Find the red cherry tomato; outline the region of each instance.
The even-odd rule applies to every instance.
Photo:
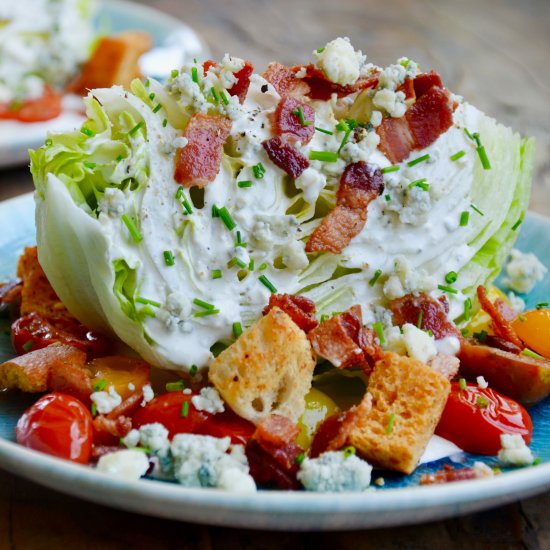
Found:
[[[193,394],[185,394],[179,391],[165,393],[150,401],[146,406],[139,409],[133,416],[133,427],[138,428],[143,425],[157,422],[165,426],[169,433],[170,438],[179,433],[191,433],[221,437],[230,436],[233,443],[238,444],[245,444],[252,435],[255,429],[253,424],[238,416],[226,407],[226,411],[214,415],[204,411],[197,410],[191,401]]]
[[[473,384],[467,384],[465,389],[461,389],[459,383],[453,381],[451,392],[436,431],[438,435],[450,440],[467,452],[486,455],[496,455],[501,448],[500,439],[500,434],[520,434],[528,445],[531,441],[532,433],[532,422],[526,410],[517,402],[496,392],[489,388],[483,389]]]
[[[17,120],[23,122],[37,122],[50,120],[57,117],[61,114],[62,110],[61,96],[49,87],[46,87],[44,95],[40,98],[24,101],[20,103],[4,103],[0,104],[0,119],[4,119]]]
[[[43,348],[55,343],[61,343],[71,345],[93,356],[106,355],[110,347],[109,341],[103,336],[92,331],[78,323],[60,319],[47,319],[35,312],[18,318],[12,325],[11,330],[12,343],[17,354],[21,355],[34,350]]]
[[[23,413],[16,426],[16,437],[18,443],[29,448],[86,465],[89,461],[91,456],[93,439],[92,418],[87,408],[76,398],[60,393],[53,393],[44,396]]]

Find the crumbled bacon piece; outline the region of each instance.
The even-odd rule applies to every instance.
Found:
[[[414,80],[408,77],[403,83],[396,88],[396,92],[400,91],[404,93],[406,102],[413,102],[416,98]]]
[[[206,74],[210,68],[215,67],[217,67],[217,63],[215,61],[211,60],[206,60],[203,64],[203,72],[205,76]]]
[[[379,148],[392,163],[397,163],[402,161],[407,158],[414,147],[414,139],[405,118],[395,118],[387,117],[382,120],[382,124],[378,127],[377,132],[380,138]]]
[[[402,325],[408,323],[415,325],[421,320],[420,327],[423,330],[431,330],[436,340],[449,336],[453,336],[461,338],[461,334],[455,325],[447,318],[448,308],[448,304],[445,299],[441,300],[436,300],[425,293],[421,293],[417,296],[412,294],[408,294],[400,298],[390,301],[389,308],[392,311],[394,324],[401,326]]]
[[[380,168],[376,165],[360,161],[347,166],[340,179],[340,183],[336,196],[336,206],[321,222],[311,235],[306,246],[306,252],[323,252],[328,251],[339,254],[363,228],[367,219],[367,210],[369,203],[379,196],[382,192],[384,187],[383,177]]]
[[[308,332],[316,327],[319,323],[315,317],[316,307],[314,302],[308,298],[299,295],[285,294],[272,294],[269,299],[269,303],[262,312],[265,316],[274,307],[278,307],[291,317],[295,324],[304,331]]]
[[[333,415],[324,420],[319,427],[316,433],[310,449],[310,457],[315,458],[324,452],[338,450],[344,447],[348,442],[349,435],[359,420],[364,418],[370,413],[372,406],[372,396],[367,392],[359,405],[353,406],[348,410],[338,414]]]
[[[93,419],[94,441],[95,445],[116,445],[119,441],[121,437],[125,437],[132,428],[132,422],[129,417],[119,416],[113,419],[101,414]]]
[[[443,88],[442,80],[439,74],[433,71],[428,72],[430,73],[423,73],[416,76],[412,82],[414,87],[414,93],[417,99],[423,96],[428,90],[434,86],[441,88]]]
[[[246,453],[250,467],[250,472],[255,481],[260,484],[275,483],[280,489],[297,489],[300,485],[296,478],[298,468],[297,459],[304,451],[295,441],[300,431],[288,418],[275,413],[264,419],[258,424],[254,433],[246,445]]]
[[[220,169],[223,145],[230,134],[232,123],[228,118],[216,115],[206,115],[197,112],[189,121],[183,135],[189,140],[185,147],[177,149],[174,177],[175,181],[187,187],[196,186],[203,187],[215,179]]]
[[[423,149],[431,144],[452,125],[453,119],[453,105],[448,90],[434,86],[426,92],[406,111],[405,116],[414,140],[414,145],[415,149]]]
[[[133,412],[137,410],[141,404],[143,400],[143,391],[138,391],[127,398],[123,401],[109,413],[107,415],[107,419],[115,419],[121,416],[131,416]]]
[[[483,341],[483,344],[490,347],[499,349],[503,351],[509,352],[515,354],[520,354],[524,347],[519,347],[513,343],[503,338],[493,335],[487,335]]]
[[[303,145],[309,143],[315,132],[314,124],[315,120],[315,113],[314,109],[305,103],[288,96],[282,98],[277,107],[274,114],[273,130],[275,134],[281,137],[286,141],[290,143],[300,141]],[[299,108],[301,108],[306,125],[302,125],[299,115],[297,113]]]
[[[238,97],[241,104],[243,103],[249,88],[250,82],[250,77],[253,72],[253,64],[249,61],[245,61],[243,68],[233,74],[237,80],[237,81],[228,91],[230,95]]]
[[[272,85],[281,97],[289,96],[299,98],[305,96],[309,91],[309,87],[303,80],[296,77],[295,71],[277,62],[273,62],[268,65],[266,70],[263,74],[264,79]]]
[[[359,305],[354,307],[323,322],[317,327],[308,333],[308,337],[313,348],[317,354],[331,362],[335,366],[339,368],[348,368],[354,366],[359,366],[368,373],[374,364],[381,356],[382,351],[376,343],[373,331],[362,326],[362,318]]]
[[[506,303],[501,299],[497,299],[494,305],[488,298],[486,290],[481,284],[477,289],[477,295],[482,309],[491,317],[492,321],[493,330],[496,336],[498,336],[510,342],[515,346],[521,349],[524,347],[522,342],[516,333],[511,323],[507,318],[510,314],[509,308],[505,308],[502,304]]]
[[[307,94],[311,99],[318,100],[327,100],[331,98],[332,94],[336,94],[339,97],[344,97],[360,90],[376,87],[380,78],[377,73],[367,77],[358,79],[355,83],[347,85],[343,85],[330,81],[322,70],[311,64],[305,67],[297,66],[291,69],[296,72],[305,68],[306,73],[302,80],[311,88]]]
[[[280,137],[277,136],[263,142],[262,144],[272,162],[277,166],[283,170],[294,179],[298,178],[305,169],[309,167],[309,161],[295,148],[291,145],[283,141]]]
[[[429,474],[422,474],[420,481],[420,485],[438,484],[482,478],[489,475],[472,467],[467,467],[456,469],[448,464],[444,464],[443,469]]]

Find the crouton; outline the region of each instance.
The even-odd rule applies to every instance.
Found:
[[[117,84],[129,89],[131,81],[142,76],[139,67],[139,58],[152,47],[152,41],[149,33],[138,31],[126,31],[114,36],[109,36],[101,38],[92,56],[85,64],[81,73],[68,87],[68,91],[84,95],[91,89],[98,88],[106,88]]]
[[[19,259],[17,270],[17,276],[22,279],[23,285],[21,292],[21,297],[20,314],[23,316],[32,313],[37,313],[43,317],[67,320],[75,320],[60,300],[54,290],[51,286],[42,268],[39,263],[37,253],[37,246],[32,247],[26,247]]]
[[[84,369],[86,361],[86,353],[68,345],[53,345],[46,348],[36,350],[10,360],[0,365],[0,389],[19,389],[25,392],[34,393],[44,392],[50,389],[51,371],[54,370],[62,372],[67,364]]]
[[[443,375],[416,359],[387,353],[384,358],[377,362],[370,378],[367,390],[372,397],[372,410],[366,415],[359,418],[349,437],[349,441],[366,460],[378,466],[408,474],[414,471],[422,454],[438,423],[450,392],[450,383]]]
[[[268,314],[260,319],[240,336],[237,341],[219,355],[212,363],[209,370],[209,378],[228,405],[239,415],[256,424],[273,413],[280,414],[296,422],[305,409],[304,397],[310,388],[315,362],[310,344],[305,333],[279,307],[274,307]]]

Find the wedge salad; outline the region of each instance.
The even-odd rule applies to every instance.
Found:
[[[462,452],[497,456],[504,467],[532,464],[536,459],[528,448],[533,428],[526,408],[550,394],[550,350],[545,343],[550,327],[547,304],[523,314],[521,298],[499,292],[491,284],[506,262],[509,288],[526,293],[547,271],[537,258],[512,249],[528,205],[535,144],[495,121],[446,88],[441,76],[405,57],[385,68],[374,65],[345,38],[337,38],[314,52],[311,64],[289,67],[273,62],[260,75],[249,61],[230,56],[173,70],[168,82],[134,80],[130,91],[117,86],[92,90],[85,100],[88,120],[73,132],[50,134],[44,146],[30,154],[36,192],[37,249],[27,249],[20,260],[17,280],[0,287],[1,302],[13,313],[12,340],[19,357],[0,365],[0,386],[46,394],[22,416],[16,431],[20,444],[83,463],[96,462],[98,470],[130,478],[149,476],[180,481],[183,485],[250,491],[260,487],[322,491],[361,491],[384,483],[373,468],[412,474],[420,463]],[[440,483],[495,475],[487,465],[477,462],[461,469],[450,466],[422,478],[422,483]]]

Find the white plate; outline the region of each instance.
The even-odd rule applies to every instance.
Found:
[[[143,72],[148,76],[160,77],[167,76],[171,69],[178,67],[194,58],[205,59],[208,55],[208,50],[204,42],[195,31],[178,19],[143,5],[127,2],[123,0],[101,0],[98,12],[95,19],[97,28],[114,34],[124,30],[137,29],[149,32],[153,37],[154,49],[142,58],[140,64]],[[79,126],[85,120],[73,110],[67,109],[60,117],[46,122],[30,123],[23,123],[15,121],[0,121],[0,168],[28,163],[28,150],[42,146],[48,131],[67,131]]]

